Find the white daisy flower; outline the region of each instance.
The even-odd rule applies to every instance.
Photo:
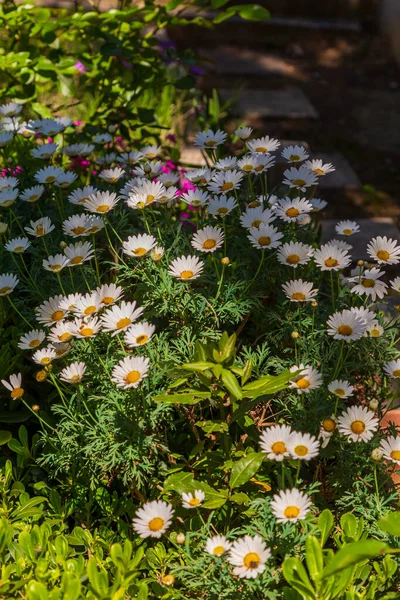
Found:
[[[128,347],[139,347],[148,343],[153,335],[156,329],[154,325],[147,322],[137,323],[129,327],[125,333],[124,339],[125,343]]]
[[[237,166],[237,159],[234,155],[229,157],[218,160],[214,165],[214,168],[218,170],[231,170],[236,168]]]
[[[0,190],[3,190],[11,188],[15,188],[18,184],[19,183],[17,178],[8,176],[10,177],[0,177]]]
[[[350,384],[347,380],[335,380],[328,384],[328,390],[333,394],[341,398],[348,398],[354,394],[354,386]]]
[[[318,179],[316,175],[305,166],[304,165],[297,168],[293,167],[284,171],[284,178],[282,183],[289,186],[290,188],[294,188],[299,190],[305,192],[307,187],[317,185]]]
[[[32,136],[33,136],[35,132],[30,127],[27,122],[22,122],[22,123],[18,125],[17,132],[20,135],[27,139]]]
[[[283,236],[274,226],[270,225],[266,225],[262,224],[257,228],[250,228],[248,238],[254,247],[258,249],[269,249],[278,248],[282,242],[280,241]]]
[[[0,297],[7,296],[12,293],[19,283],[19,278],[11,273],[2,273],[0,276]]]
[[[10,102],[0,106],[0,114],[6,117],[14,117],[18,115],[21,111],[23,106],[20,104],[14,102]]]
[[[91,186],[85,186],[84,188],[80,188],[73,191],[68,197],[68,201],[73,204],[78,205],[85,205],[92,195],[93,196],[100,192],[95,187]]]
[[[49,217],[43,217],[35,221],[30,221],[30,227],[24,227],[25,231],[30,234],[36,237],[42,237],[46,235],[55,229],[55,225],[52,224]]]
[[[65,126],[61,123],[51,118],[46,118],[42,119],[35,120],[32,125],[38,133],[40,133],[44,137],[53,137],[64,130]]]
[[[4,132],[0,133],[0,148],[4,148],[13,138],[14,137],[14,133],[10,131],[11,132]]]
[[[361,295],[365,295],[375,301],[377,297],[381,299],[386,295],[388,285],[379,279],[386,274],[375,267],[374,268],[366,270],[359,275],[359,276],[348,278],[348,282],[356,284],[352,288],[352,292]]]
[[[380,447],[383,453],[383,457],[387,460],[391,461],[400,466],[400,437],[390,436],[386,439],[381,440]]]
[[[352,307],[350,310],[353,314],[362,319],[365,321],[367,327],[372,324],[376,322],[376,313],[364,307]]]
[[[55,182],[58,176],[59,176],[64,172],[59,167],[49,166],[39,170],[34,177],[36,181],[40,184],[45,183],[50,184]]]
[[[129,256],[140,257],[145,256],[151,249],[155,247],[157,240],[153,236],[146,234],[139,234],[135,236],[130,236],[127,240],[123,242],[122,247],[123,252]]]
[[[157,177],[158,181],[163,184],[166,188],[173,186],[179,182],[180,178],[179,173],[169,172],[171,173],[160,173]]]
[[[95,291],[99,299],[100,303],[105,306],[109,306],[113,304],[123,297],[123,288],[113,283],[110,284],[104,284],[96,289]]]
[[[82,318],[87,317],[93,315],[99,311],[103,306],[96,290],[94,292],[83,295],[76,299],[74,305],[72,312],[77,316]]]
[[[96,144],[100,144],[102,145],[107,144],[112,141],[113,138],[112,137],[109,133],[98,133],[100,134],[96,134],[93,138],[93,142]]]
[[[282,264],[295,268],[299,265],[305,264],[309,262],[312,256],[314,251],[312,247],[308,245],[304,244],[300,242],[290,242],[282,245],[279,249],[277,255],[278,261]]]
[[[62,370],[59,375],[60,379],[68,383],[77,384],[81,382],[84,376],[86,369],[86,364],[83,362],[73,362]]]
[[[116,205],[120,199],[116,193],[98,191],[93,194],[89,196],[89,199],[85,199],[84,205],[84,209],[92,213],[105,214],[112,210]]]
[[[187,493],[182,493],[182,507],[189,509],[193,509],[199,507],[203,502],[205,498],[205,493],[201,490],[195,490],[192,494],[191,492]]]
[[[20,238],[15,238],[8,241],[5,245],[5,249],[9,251],[14,253],[21,254],[25,252],[31,245],[31,243],[28,238],[22,237],[18,237]]]
[[[46,143],[48,144],[43,144],[31,150],[31,154],[34,158],[43,159],[49,159],[56,151],[58,147],[58,144],[54,143]]]
[[[271,508],[274,515],[279,523],[295,522],[305,519],[310,509],[311,501],[308,495],[295,488],[288,490],[282,490],[277,494],[274,495],[271,502]]]
[[[326,417],[321,423],[319,433],[319,439],[321,443],[321,448],[325,448],[328,444],[337,427],[337,420],[334,414],[330,417]]]
[[[102,217],[94,215],[90,215],[89,219],[87,221],[87,227],[88,227],[85,235],[94,234],[101,230],[105,227],[104,221],[103,221]]]
[[[65,267],[69,264],[69,259],[65,256],[61,254],[57,254],[53,256],[50,256],[46,259],[42,259],[42,265],[45,270],[57,273],[61,271]]]
[[[91,215],[83,214],[76,214],[71,216],[63,222],[62,227],[64,234],[69,236],[76,237],[88,235],[88,229],[91,222]]]
[[[70,330],[74,337],[83,339],[87,339],[93,337],[99,333],[101,328],[101,324],[98,317],[88,317],[83,319],[75,318],[73,322],[69,324]]]
[[[121,177],[125,174],[124,170],[118,167],[116,167],[116,168],[104,170],[99,174],[99,178],[102,179],[108,183],[112,184],[118,182]]]
[[[108,152],[101,156],[97,156],[96,159],[97,163],[101,165],[109,165],[112,163],[116,161],[117,155],[115,152]]]
[[[173,260],[170,264],[168,273],[173,276],[184,281],[191,280],[198,278],[201,274],[203,270],[204,266],[204,262],[194,256],[186,256],[182,255],[182,256]]]
[[[237,207],[237,203],[235,199],[231,197],[227,197],[224,195],[218,196],[220,197],[210,199],[207,209],[209,214],[216,216],[223,217],[230,213]]]
[[[276,215],[274,211],[268,208],[264,209],[261,205],[253,208],[247,208],[245,212],[242,213],[240,220],[242,226],[248,229],[253,228],[257,228],[263,225],[268,225],[276,219]]]
[[[18,345],[19,348],[23,350],[32,350],[39,346],[46,338],[46,334],[41,330],[37,329],[29,332],[21,336]]]
[[[296,389],[299,394],[304,393],[308,393],[312,390],[321,387],[322,383],[322,377],[318,371],[314,367],[310,366],[306,366],[302,363],[298,366],[295,365],[290,368],[290,372],[296,373],[294,372],[300,371],[293,381],[289,381],[289,388]]]
[[[231,548],[231,544],[225,536],[219,535],[214,535],[213,537],[208,539],[206,543],[205,550],[208,554],[219,557],[226,553]]]
[[[60,305],[60,301],[65,298],[61,295],[57,295],[42,303],[38,308],[36,312],[36,318],[38,322],[48,326],[52,325],[65,318],[68,310],[61,309]]]
[[[61,309],[66,312],[73,312],[74,309],[77,302],[81,297],[81,293],[74,293],[66,296],[61,296],[61,301],[60,299],[59,305],[60,309]]]
[[[304,147],[297,145],[294,146],[290,145],[282,150],[281,153],[282,157],[291,163],[298,163],[303,161],[309,158],[309,154]]]
[[[309,461],[316,456],[318,456],[319,452],[320,443],[316,437],[309,434],[308,433],[294,432],[290,438],[288,444],[289,451],[293,459]]]
[[[205,206],[209,199],[209,195],[207,192],[195,189],[197,190],[190,190],[184,194],[181,195],[180,199],[187,204],[196,207]]]
[[[128,356],[121,360],[113,369],[111,379],[117,386],[126,389],[138,387],[141,382],[147,375],[149,367],[149,359],[141,356],[133,357]]]
[[[14,374],[10,375],[9,380],[1,380],[1,382],[11,393],[11,398],[14,400],[18,399],[22,397],[24,393],[24,389],[22,387],[22,373],[17,373],[19,374]]]
[[[257,157],[257,164],[255,167],[253,172],[256,176],[261,174],[267,171],[275,165],[276,160],[274,156],[272,156],[264,154],[259,154],[255,155],[252,155]]]
[[[68,245],[64,249],[64,254],[68,257],[69,261],[68,266],[71,267],[79,266],[84,262],[91,260],[94,256],[94,252],[92,244],[89,242],[76,242],[78,243]]]
[[[51,328],[48,336],[48,340],[52,342],[59,343],[65,343],[70,341],[73,337],[71,330],[71,322],[63,320],[59,322]]]
[[[260,536],[252,537],[247,535],[233,542],[227,557],[228,562],[234,567],[233,571],[234,575],[240,578],[254,579],[265,570],[265,563],[271,556],[271,552],[267,547],[265,543]]]
[[[268,154],[278,149],[281,144],[278,140],[274,138],[270,138],[268,135],[263,137],[259,138],[247,142],[247,146],[248,150],[252,153]]]
[[[150,145],[140,148],[140,154],[148,159],[153,159],[160,155],[162,151],[162,150],[161,146],[153,145]]]
[[[348,251],[352,250],[353,246],[347,243],[346,241],[342,240],[333,239],[329,241],[329,243],[330,245],[335,247],[339,249],[339,250],[343,250]]]
[[[343,340],[347,342],[354,341],[360,339],[366,333],[367,324],[365,320],[350,310],[344,310],[340,312],[337,312],[330,316],[327,322],[327,333],[338,340]]]
[[[142,209],[146,206],[158,201],[167,194],[167,188],[159,181],[150,181],[143,179],[138,184],[134,185],[128,195],[127,204],[131,209]]]
[[[245,173],[245,174],[249,174],[255,172],[256,168],[261,165],[260,159],[263,155],[252,154],[248,154],[238,161],[237,165],[239,169]]]
[[[59,343],[53,342],[51,345],[52,349],[53,348],[56,353],[56,359],[60,359],[67,355],[71,350],[72,349],[72,345],[68,343]]]
[[[155,262],[159,262],[163,257],[165,253],[164,249],[162,247],[158,246],[156,246],[156,247],[152,249],[150,253],[151,259]]]
[[[242,140],[246,140],[250,137],[253,132],[252,128],[248,126],[243,126],[239,128],[238,128],[234,131],[235,135],[241,139]]]
[[[236,189],[240,189],[240,185],[243,178],[243,173],[235,170],[230,171],[225,171],[216,173],[209,184],[208,189],[213,193],[218,194],[222,194],[227,192],[231,192]]]
[[[351,406],[338,417],[338,430],[341,435],[348,437],[348,441],[359,442],[361,441],[366,442],[371,440],[378,428],[379,421],[374,412],[365,407],[357,406]]]
[[[18,189],[6,189],[0,192],[0,207],[4,208],[8,208],[12,206],[15,202],[19,194],[19,193]]]
[[[211,129],[201,132],[196,135],[194,141],[194,145],[203,148],[208,149],[212,149],[224,143],[226,139],[227,134],[220,130],[215,131],[214,133]]]
[[[394,280],[390,281],[390,285],[391,289],[396,290],[394,291],[400,292],[400,277],[396,277]]]
[[[201,252],[210,253],[214,252],[223,245],[224,239],[224,235],[222,230],[216,227],[211,226],[207,226],[202,229],[198,230],[193,236],[191,241],[191,245],[197,250]]]
[[[308,213],[312,212],[312,206],[310,202],[304,198],[297,197],[293,199],[287,198],[281,199],[272,207],[279,218],[286,222],[295,222]]]
[[[137,510],[135,517],[133,520],[133,528],[138,535],[142,538],[152,537],[155,538],[161,538],[162,534],[164,534],[170,526],[174,512],[172,506],[163,501],[155,501],[147,502],[143,507]]]
[[[49,365],[56,357],[57,356],[55,350],[51,347],[49,346],[48,348],[36,350],[32,356],[33,361],[38,364],[43,365]]]
[[[347,236],[353,235],[354,233],[358,233],[360,230],[360,226],[355,221],[347,220],[342,220],[344,221],[339,221],[335,226],[335,230],[337,234]]]
[[[313,289],[313,282],[306,282],[301,279],[297,280],[292,280],[287,283],[282,285],[282,288],[286,295],[291,301],[295,302],[299,302],[312,301],[318,293],[318,289]]]
[[[347,251],[338,248],[330,243],[326,244],[321,246],[320,250],[315,250],[314,257],[315,262],[322,271],[327,271],[331,270],[336,271],[346,268],[351,264],[351,257]]]
[[[74,144],[66,146],[65,145],[63,149],[63,153],[71,157],[85,157],[89,155],[93,151],[95,147],[93,144],[79,143],[78,144]]]
[[[400,378],[400,359],[396,359],[398,360],[393,360],[385,364],[384,364],[383,368],[387,376],[391,378]]]
[[[77,175],[75,174],[70,171],[66,172],[63,172],[57,176],[57,177],[54,183],[55,186],[59,187],[64,189],[68,187],[77,179]]]
[[[41,185],[37,185],[27,189],[23,191],[20,195],[20,200],[28,202],[33,203],[39,200],[42,195],[43,195],[45,187]]]
[[[370,324],[367,327],[367,332],[370,336],[371,337],[376,338],[380,337],[385,334],[384,333],[384,328],[377,322]]]
[[[122,301],[120,306],[115,305],[105,311],[101,317],[103,331],[108,332],[112,332],[112,336],[114,336],[120,332],[125,330],[141,316],[144,310],[142,307],[137,307],[136,302],[128,302]]]
[[[324,209],[328,204],[325,200],[318,198],[312,198],[308,201],[311,203],[313,210],[313,212],[318,212]]]
[[[386,264],[391,265],[400,263],[400,246],[395,245],[397,241],[390,238],[378,236],[379,237],[373,238],[367,247],[367,253],[372,259],[381,264]]]
[[[280,462],[289,456],[289,451],[288,446],[290,438],[293,434],[293,432],[289,426],[285,425],[277,425],[269,427],[262,433],[260,439],[260,445],[263,452],[267,454],[268,459]]]
[[[325,163],[325,165],[321,159],[314,159],[306,162],[305,165],[309,170],[313,172],[319,177],[323,176],[331,172],[335,171],[335,167],[330,163]]]
[[[211,180],[214,173],[212,170],[207,167],[203,167],[201,168],[188,170],[185,174],[185,177],[194,183],[199,186],[207,186]]]

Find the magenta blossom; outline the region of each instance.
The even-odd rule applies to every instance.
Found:
[[[78,60],[73,67],[76,70],[83,73],[87,72],[88,70],[84,64],[80,61]]]

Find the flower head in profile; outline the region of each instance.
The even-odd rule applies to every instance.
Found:
[[[297,280],[292,280],[287,283],[282,285],[282,288],[286,295],[288,299],[294,302],[303,302],[312,301],[318,293],[318,289],[313,289],[313,282],[306,282],[301,279]]]
[[[352,288],[352,292],[360,295],[364,295],[371,298],[374,302],[378,298],[382,299],[386,294],[387,284],[379,279],[386,274],[377,267],[373,267],[372,269],[368,269],[362,272],[357,276],[348,278],[348,281],[353,284]]]
[[[97,194],[98,190],[92,186],[86,186],[83,188],[79,188],[73,191],[68,197],[69,202],[76,205],[80,205],[84,206],[90,197]]]
[[[393,360],[385,364],[384,364],[383,368],[386,375],[391,378],[395,379],[400,378],[400,359],[396,359],[398,360]]]
[[[130,326],[126,331],[124,340],[127,346],[132,347],[139,347],[144,345],[148,343],[151,339],[155,331],[155,326],[150,323],[146,322],[136,323]]]
[[[291,188],[297,189],[305,193],[307,187],[313,186],[318,184],[318,179],[315,173],[311,171],[304,165],[303,165],[298,168],[293,167],[284,171],[284,179],[282,183],[289,186]]]
[[[344,221],[340,221],[336,224],[335,229],[336,233],[340,235],[349,236],[359,232],[360,230],[360,226],[354,221],[346,220],[342,220]]]
[[[347,267],[351,264],[351,257],[346,250],[343,250],[331,243],[326,243],[328,244],[322,245],[320,249],[314,252],[314,259],[317,266],[323,271],[338,271]]]
[[[386,439],[381,440],[380,447],[383,453],[383,456],[385,459],[400,465],[400,437],[390,436]]]
[[[234,575],[240,578],[250,579],[254,579],[265,570],[265,563],[271,556],[271,552],[261,537],[257,536],[252,537],[247,535],[233,542],[227,557],[228,562],[234,567],[233,571]]]
[[[337,420],[334,414],[329,417],[326,417],[321,421],[319,433],[319,439],[321,443],[321,448],[325,448],[328,445],[331,438],[337,428]]]
[[[76,362],[72,363],[61,371],[59,376],[61,380],[67,382],[65,383],[77,384],[81,382],[83,378],[86,371],[86,364],[83,362]]]
[[[212,215],[220,217],[224,217],[233,211],[237,207],[237,203],[235,199],[231,197],[226,197],[225,195],[221,195],[221,196],[211,199],[207,207],[208,213]]]
[[[127,255],[133,257],[139,258],[144,256],[148,254],[156,245],[157,241],[152,235],[146,234],[139,234],[135,236],[130,236],[127,240],[123,242],[122,247],[123,252]]]
[[[180,199],[187,204],[191,206],[198,207],[206,205],[208,201],[210,196],[207,192],[195,189],[187,192],[181,195]]]
[[[264,209],[262,205],[254,207],[248,207],[245,212],[242,213],[240,220],[242,226],[248,229],[254,228],[258,228],[263,225],[268,225],[276,219],[276,213],[272,210],[268,208]]]
[[[101,328],[101,324],[98,317],[87,317],[85,318],[76,318],[73,322],[69,324],[69,331],[76,337],[80,339],[89,339],[95,337],[99,333]]]
[[[160,538],[167,530],[171,524],[174,511],[171,505],[161,500],[147,502],[143,507],[137,510],[135,517],[133,520],[133,527],[136,533],[142,538],[152,537],[155,538]]]
[[[235,190],[240,188],[240,185],[243,178],[243,173],[239,171],[235,170],[230,170],[228,171],[217,172],[213,177],[211,181],[208,186],[208,188],[212,193],[217,194],[224,194],[233,192]]]
[[[118,167],[116,167],[116,168],[103,170],[99,175],[99,178],[103,180],[108,183],[112,184],[118,182],[121,177],[125,174],[124,170]]]
[[[354,386],[349,383],[349,382],[345,380],[341,380],[337,379],[328,384],[328,390],[333,394],[340,398],[346,399],[354,394]]]
[[[108,332],[112,332],[112,336],[116,336],[119,332],[124,331],[134,323],[142,314],[144,309],[137,306],[135,301],[129,302],[122,301],[120,305],[113,305],[105,311],[101,317],[103,331]]]
[[[14,274],[7,273],[3,274],[0,274],[0,297],[7,296],[12,293],[19,282],[19,279]]]
[[[182,493],[182,507],[189,509],[193,509],[201,506],[204,501],[205,497],[205,493],[201,490],[195,490],[194,492]]]
[[[247,126],[243,126],[241,127],[236,129],[234,132],[240,139],[245,141],[246,140],[250,137],[253,131],[252,127]]]
[[[338,418],[338,430],[340,434],[347,437],[349,442],[367,442],[371,440],[378,428],[379,420],[374,412],[362,406],[352,406],[342,413]]]
[[[201,260],[194,256],[182,256],[177,258],[170,263],[168,273],[172,276],[177,278],[183,281],[187,281],[191,280],[196,279],[200,276],[204,268],[204,264]]]
[[[38,364],[46,366],[50,364],[57,356],[55,351],[50,345],[49,347],[42,349],[37,350],[32,356],[33,361]]]
[[[297,163],[302,162],[308,159],[309,155],[307,151],[304,147],[297,145],[291,145],[284,148],[281,152],[282,157],[291,163]]]
[[[13,400],[21,399],[24,393],[24,390],[22,386],[22,373],[16,374],[11,374],[8,380],[1,380],[1,382],[11,393],[10,395]]]
[[[65,255],[61,254],[57,254],[53,256],[49,256],[47,259],[43,259],[42,264],[43,268],[48,271],[56,273],[60,272],[63,268],[67,266],[69,262],[69,260]]]
[[[39,200],[43,194],[45,189],[43,185],[38,185],[27,189],[23,191],[20,195],[20,199],[26,202],[34,203],[35,202]]]
[[[94,213],[101,214],[105,214],[111,211],[116,205],[120,199],[116,193],[112,193],[107,191],[98,191],[93,194],[89,196],[89,199],[84,198],[84,208],[88,211]]]
[[[322,384],[322,377],[318,371],[312,366],[307,366],[300,364],[299,366],[295,365],[289,369],[294,373],[299,372],[293,380],[289,382],[289,387],[297,390],[298,394],[304,393],[308,393],[314,389],[319,388]]]
[[[220,130],[218,130],[215,132],[210,129],[201,132],[197,134],[194,141],[194,145],[206,149],[212,149],[224,143],[226,139],[227,134]]]
[[[323,160],[319,159],[314,159],[306,162],[305,165],[308,169],[314,173],[319,177],[326,175],[331,172],[335,171],[335,167],[330,163],[323,163]]]
[[[23,350],[33,350],[39,346],[45,340],[46,336],[45,332],[39,329],[35,329],[26,334],[22,335],[19,340],[18,347]]]
[[[271,508],[273,513],[276,518],[278,523],[296,522],[300,520],[304,520],[309,512],[311,504],[311,500],[308,495],[295,488],[291,489],[283,490],[273,496],[271,503]]]
[[[227,539],[225,536],[219,535],[215,535],[207,540],[205,549],[207,553],[213,556],[220,557],[224,554],[229,551],[231,547],[231,543]]]
[[[273,152],[279,148],[281,144],[278,139],[272,138],[268,136],[263,137],[259,138],[247,142],[247,146],[248,150],[252,153],[263,154],[267,154]]]
[[[43,217],[35,221],[30,221],[30,227],[23,228],[30,234],[35,237],[42,237],[46,235],[55,229],[55,225],[52,224],[49,217]]]

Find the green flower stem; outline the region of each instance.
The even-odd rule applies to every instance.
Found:
[[[82,263],[81,266],[81,272],[87,288],[88,292],[91,292],[92,290],[92,289],[87,279],[84,271],[84,267]]]
[[[281,465],[282,466],[281,471],[281,475],[282,479],[281,486],[282,489],[285,489],[285,467],[284,460],[282,460]]]
[[[246,292],[248,292],[257,278],[260,272],[264,261],[265,254],[265,250],[264,247],[261,251],[261,258],[256,272],[254,276],[248,285],[245,291]]]
[[[92,240],[94,251],[94,258],[96,273],[99,286],[101,285],[100,273],[99,268],[98,260],[96,250],[96,245],[95,236],[96,235],[92,234]]]
[[[39,288],[36,282],[31,275],[29,270],[27,266],[23,257],[23,255],[21,252],[20,257],[23,264],[28,277],[35,289],[42,298],[44,298],[44,296],[40,289]]]
[[[15,221],[17,224],[23,235],[24,236],[26,236],[26,233],[21,224],[18,217],[17,216],[14,212],[12,208],[10,208],[10,213],[13,217],[13,218],[10,224],[10,228],[11,228],[11,224]]]
[[[63,286],[61,280],[60,274],[57,272],[56,274],[59,284],[61,290],[64,296],[67,295]]]
[[[373,467],[374,478],[376,497],[376,501],[378,513],[379,517],[381,514],[381,505],[379,489],[378,481],[377,476],[377,464],[374,460],[374,469]]]
[[[21,399],[22,403],[26,406],[33,415],[38,419],[42,426],[43,425],[44,425],[50,429],[50,431],[54,431],[54,429],[43,419],[42,419],[38,413],[39,412],[33,411],[33,410],[29,404],[22,398]]]
[[[97,350],[93,341],[93,339],[89,338],[89,340],[88,340],[95,355],[107,375],[108,375],[108,371],[106,366],[104,362],[100,356]]]
[[[79,399],[82,403],[88,415],[94,423],[96,425],[98,425],[98,422],[94,417],[88,407],[83,395],[79,389],[78,395]]]
[[[110,236],[108,231],[107,224],[106,224],[104,229],[105,229],[107,240],[109,245],[112,252],[115,256],[116,262],[120,261],[125,267],[129,268],[125,261],[120,257],[112,243]],[[105,223],[109,223],[108,219],[107,218]]]
[[[300,472],[301,465],[301,461],[299,459],[298,461],[297,468],[296,472],[295,479],[294,487],[298,486],[297,485],[298,480]]]
[[[7,297],[10,303],[14,309],[17,313],[23,320],[31,329],[33,328],[32,324],[25,318],[16,306],[14,302],[11,299],[10,295],[5,296]]]
[[[224,277],[225,267],[225,265],[223,265],[221,275],[219,279],[219,284],[217,290],[217,291],[215,298],[215,302],[219,297]]]

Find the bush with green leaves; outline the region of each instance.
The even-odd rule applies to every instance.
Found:
[[[83,597],[240,599],[390,598],[397,593],[397,542],[381,531],[378,520],[392,513],[398,500],[389,478],[400,462],[400,440],[393,425],[384,431],[378,423],[397,398],[392,384],[400,375],[397,345],[398,319],[386,310],[386,296],[400,293],[399,280],[389,270],[400,261],[398,241],[377,236],[367,245],[364,260],[352,265],[351,240],[360,231],[357,221],[341,221],[335,227],[339,239],[320,244],[319,219],[326,202],[317,197],[318,183],[335,167],[309,158],[305,147],[280,148],[279,140],[253,136],[250,128],[241,127],[228,136],[223,130],[198,132],[194,141],[206,164],[188,171],[175,162],[181,148],[157,143],[133,146],[111,127],[91,136],[65,118],[29,120],[21,104],[9,103],[0,107],[3,170],[0,187],[2,357],[1,442],[13,455],[12,464],[4,461],[6,474],[4,515],[14,529],[5,529],[6,546],[30,552],[30,539],[50,540],[38,568],[25,560],[8,577],[21,577],[26,567],[27,593],[62,595],[83,593]],[[71,557],[75,577],[64,576],[56,566]],[[94,542],[82,562],[82,535]],[[215,94],[208,109],[215,116],[220,109]],[[27,528],[13,525],[28,514]]]

